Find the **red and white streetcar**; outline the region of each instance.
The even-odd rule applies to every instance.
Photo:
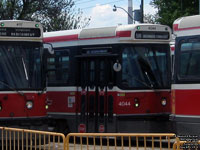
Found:
[[[0,23],[0,125],[5,126],[25,128],[32,129],[43,129],[48,126],[44,124],[47,122],[46,112],[46,92],[43,92],[45,85],[45,80],[41,56],[43,49],[43,29],[40,23],[28,21],[6,20],[1,20]]]
[[[54,120],[55,131],[76,132],[169,132],[170,127],[169,118],[169,113],[171,112],[170,95],[171,68],[170,63],[170,48],[169,44],[171,40],[171,31],[169,27],[163,25],[141,24],[135,25],[125,25],[114,27],[61,31],[44,33],[44,42],[51,43],[56,55],[47,57],[48,80],[47,97],[47,101],[49,105],[48,112],[49,118]]]

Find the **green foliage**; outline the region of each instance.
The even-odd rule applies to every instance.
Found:
[[[172,27],[173,22],[178,18],[185,16],[193,15],[197,15],[198,13],[199,7],[198,9],[199,4],[199,0],[152,0],[151,3],[154,7],[158,9],[158,15],[159,17],[155,19],[157,23],[158,22]]]
[[[13,20],[11,19],[21,20],[38,21],[43,24],[44,29],[47,31],[52,31],[63,30],[80,28],[88,24],[90,20],[90,18],[84,18],[82,17],[82,13],[79,8],[79,10],[75,10],[75,6],[73,0],[1,0],[0,3],[0,20]]]
[[[144,23],[158,24],[157,20],[158,18],[158,14],[153,15],[151,14],[145,14],[144,17]]]

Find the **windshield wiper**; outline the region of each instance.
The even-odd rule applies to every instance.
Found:
[[[148,80],[152,88],[153,88],[156,83],[157,85],[157,81],[154,75],[150,65],[149,64],[146,60],[141,57],[138,59],[138,60],[140,67],[142,71],[142,73],[143,71]],[[153,84],[151,79],[154,79],[152,80],[156,82],[154,83],[153,81]]]
[[[22,56],[22,60],[24,71],[26,79],[27,80],[29,80],[27,72],[26,65],[25,65],[23,57]]]
[[[150,86],[141,80],[136,78],[135,76],[131,76],[131,78],[132,78],[136,81],[137,81],[147,87],[151,89],[153,89],[153,85],[151,83],[151,86]]]
[[[145,75],[146,75],[149,82],[151,86],[152,89],[154,86],[150,79],[150,78],[147,72],[145,70]]]
[[[8,84],[0,80],[0,83],[12,90],[16,92],[22,96],[24,96],[24,93],[19,91],[12,87]]]
[[[146,83],[134,76],[134,74],[132,70],[130,68],[131,74],[131,76],[130,77],[136,81],[149,88],[153,89],[152,85],[150,86]],[[128,65],[131,66],[131,63],[129,57],[128,60]],[[140,65],[139,63],[139,67],[142,69]]]

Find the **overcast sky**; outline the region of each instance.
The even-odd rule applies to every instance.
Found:
[[[87,17],[91,17],[91,20],[89,26],[88,25],[89,28],[98,27],[115,26],[119,24],[123,24],[123,25],[127,24],[128,17],[126,12],[121,9],[117,9],[117,11],[115,12],[113,12],[113,6],[115,5],[119,7],[123,7],[126,10],[128,10],[128,0],[75,0],[75,4],[77,8],[80,8],[83,12],[83,16]],[[151,0],[144,0],[144,13],[146,14],[150,13],[151,14],[155,14],[156,12],[156,10],[149,4]],[[139,9],[141,0],[132,0],[133,2],[133,9]]]

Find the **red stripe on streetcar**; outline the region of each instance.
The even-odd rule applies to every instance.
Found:
[[[43,42],[58,42],[67,41],[71,41],[78,40],[78,34],[74,34],[76,35],[70,35],[62,36],[48,37],[43,39]]]
[[[173,30],[176,31],[180,31],[189,30],[200,29],[200,26],[196,27],[182,28],[178,28],[178,24],[174,24],[173,26]]]
[[[116,36],[119,37],[131,37],[131,31],[117,31]]]
[[[178,24],[173,24],[173,30],[176,31],[178,30]]]
[[[115,38],[117,37],[115,36],[109,36],[107,37],[98,37],[86,38],[82,38],[78,40],[89,40],[102,39]]]
[[[61,42],[68,41],[83,40],[87,40],[102,39],[112,38],[125,37],[131,37],[131,31],[117,31],[116,34],[116,36],[99,37],[86,38],[82,38],[80,39],[78,38],[78,34],[73,35],[59,36],[51,37],[47,37],[43,39],[43,42]]]
[[[131,37],[131,31],[117,31],[116,34],[116,36],[112,36],[102,37],[97,37],[85,38],[79,39],[82,40],[87,40],[100,39],[114,38],[125,37]]]

